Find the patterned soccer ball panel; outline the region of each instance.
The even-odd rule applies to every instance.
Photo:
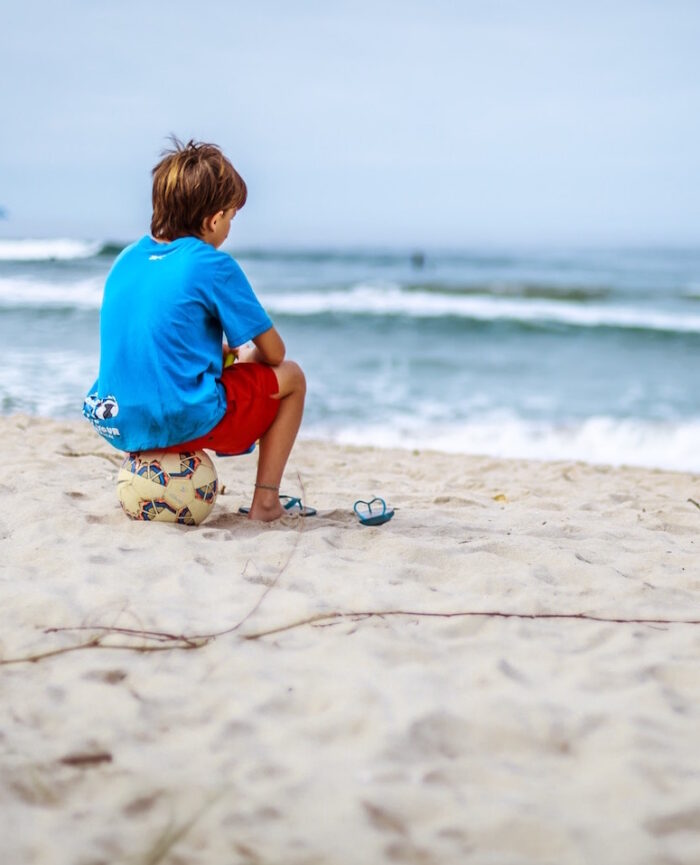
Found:
[[[191,525],[199,524],[208,516],[215,502],[218,490],[218,477],[213,463],[204,451],[175,453],[168,453],[157,451],[145,451],[127,454],[118,475],[117,482],[118,496],[123,509],[130,518],[140,520],[170,522]]]

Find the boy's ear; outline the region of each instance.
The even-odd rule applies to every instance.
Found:
[[[211,232],[215,226],[215,222],[219,216],[219,212],[205,218],[202,224],[202,229],[203,233],[207,232]]]

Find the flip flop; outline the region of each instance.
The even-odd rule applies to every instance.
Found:
[[[388,509],[385,501],[382,498],[376,497],[369,501],[359,500],[355,502],[353,508],[361,524],[368,526],[379,526],[389,521],[394,515],[394,509]]]
[[[298,514],[303,517],[308,517],[317,515],[317,511],[315,508],[303,505],[300,498],[280,494],[279,499],[284,509],[289,513],[293,513]],[[250,508],[244,507],[240,507],[238,513],[247,514],[250,512]]]

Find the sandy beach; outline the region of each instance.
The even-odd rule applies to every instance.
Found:
[[[120,457],[85,424],[14,416],[0,419],[4,451],[12,456],[0,480],[0,654],[0,861],[5,865],[219,865],[371,865],[377,863],[512,865],[671,865],[700,862],[700,490],[700,476],[645,469],[517,461],[300,442],[293,453],[282,490],[319,509],[317,518],[287,517],[271,526],[250,522],[237,513],[251,493],[256,457],[215,460],[224,491],[207,523],[194,528],[129,521],[119,508],[114,485]],[[380,528],[361,527],[351,511],[354,500],[377,494],[397,508],[395,519]]]

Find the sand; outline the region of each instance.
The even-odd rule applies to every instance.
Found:
[[[133,522],[121,513],[114,488],[119,456],[84,424],[13,417],[0,419],[4,453],[11,455],[0,479],[0,707],[0,862],[21,863],[216,865],[339,865],[383,863],[514,865],[700,863],[700,623],[700,585],[700,495],[700,477],[645,469],[516,461],[300,442],[292,457],[283,488],[320,509],[317,518],[287,517],[274,525],[253,524],[236,512],[250,498],[255,457],[215,461],[225,489],[207,523],[193,528]],[[352,502],[381,494],[397,508],[395,519],[380,528],[362,528],[352,513]]]

